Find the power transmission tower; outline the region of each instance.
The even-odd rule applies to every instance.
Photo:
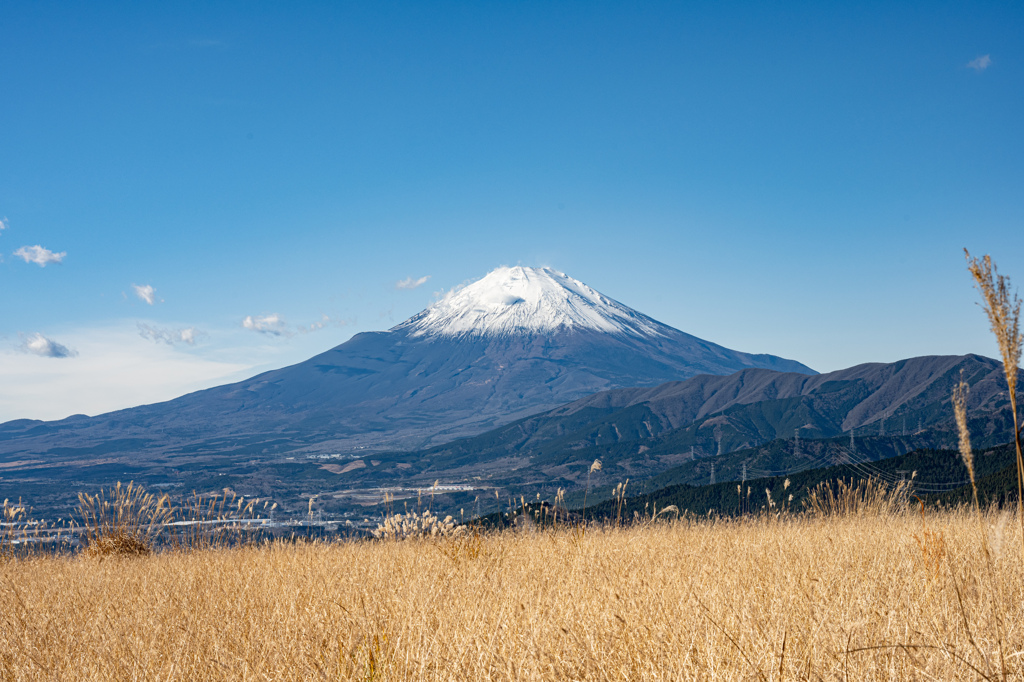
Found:
[[[715,477],[715,469],[713,461],[711,464],[710,481],[710,485],[715,485],[716,482]]]

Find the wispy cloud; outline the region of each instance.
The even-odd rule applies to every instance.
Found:
[[[137,297],[149,305],[154,305],[156,301],[155,294],[155,289],[150,285],[139,285],[132,283],[132,288]]]
[[[13,255],[21,258],[27,263],[33,263],[37,264],[41,267],[45,267],[47,264],[54,263],[60,264],[66,255],[66,252],[62,252],[56,253],[39,245],[32,246],[24,246],[15,251]]]
[[[276,313],[260,316],[248,316],[243,319],[242,326],[247,329],[261,333],[276,336],[288,335],[287,325],[282,317]]]
[[[991,55],[987,54],[985,55],[979,56],[967,63],[965,67],[973,69],[979,72],[986,70],[992,63]]]
[[[316,332],[332,325],[341,327],[351,323],[351,320],[343,320],[333,319],[324,313],[319,321],[308,324],[290,324],[278,313],[259,316],[248,316],[243,319],[242,326],[246,329],[273,336],[291,337],[297,334],[307,334]]]
[[[332,322],[331,318],[325,314],[322,314],[321,320],[312,323],[307,326],[299,326],[297,328],[300,333],[308,333],[317,331],[324,328]]]
[[[196,341],[207,335],[203,332],[193,327],[175,329],[155,327],[144,323],[138,323],[139,335],[145,338],[158,343],[164,343],[172,346],[180,343],[184,343],[188,345],[195,345]]]
[[[56,358],[64,358],[77,356],[77,352],[55,341],[46,337],[40,333],[36,333],[27,337],[24,341],[21,347],[21,351],[43,357]]]
[[[9,221],[5,216],[4,218],[0,218],[0,233],[9,228]]]
[[[395,288],[401,290],[412,290],[417,288],[426,283],[432,276],[427,275],[416,279],[410,276],[395,283]]]

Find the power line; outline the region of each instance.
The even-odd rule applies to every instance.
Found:
[[[876,466],[872,461],[866,460],[855,460],[851,462],[851,466],[856,466],[858,471],[866,472],[873,477],[881,479],[893,485],[897,484],[903,479],[895,474],[884,470]],[[923,481],[915,478],[914,483],[914,488],[924,492],[947,492],[966,485],[969,481],[965,479],[943,483]]]
[[[743,466],[744,482],[747,474],[760,478],[778,477],[800,473],[827,465],[836,465],[835,460],[826,449],[824,453],[808,461],[795,466],[779,470],[773,470],[747,467],[745,462]],[[878,479],[890,485],[896,485],[905,480],[905,473],[901,475],[887,471],[877,466],[867,457],[861,457],[854,451],[847,453],[847,461],[843,463],[863,476]],[[932,492],[936,493],[947,492],[962,487],[969,482],[965,479],[957,481],[944,482],[924,481],[915,477],[913,484],[915,489],[922,492]]]

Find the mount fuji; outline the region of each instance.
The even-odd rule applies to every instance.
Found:
[[[700,374],[722,375],[753,367],[814,375],[814,371],[796,361],[734,351],[674,329],[623,305],[575,279],[549,268],[501,267],[472,283],[448,293],[427,309],[387,331],[360,333],[338,346],[301,363],[235,383],[189,394],[171,401],[90,417],[78,416],[54,422],[19,420],[0,425],[0,460],[50,454],[66,457],[171,456],[178,455],[307,453],[420,448],[475,434],[600,391],[622,387],[651,386]]]

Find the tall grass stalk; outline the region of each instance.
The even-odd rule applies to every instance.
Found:
[[[1018,512],[1022,533],[1022,556],[1024,556],[1024,459],[1021,446],[1021,428],[1018,422],[1017,397],[1016,390],[1023,340],[1020,329],[1020,317],[1021,301],[1015,292],[1011,293],[1010,280],[999,273],[989,254],[980,259],[971,257],[968,250],[964,248],[969,270],[982,297],[982,306],[989,318],[991,329],[997,340],[1002,358],[1012,412],[1018,483]]]
[[[958,433],[958,447],[961,458],[967,468],[972,488],[974,513],[978,526],[978,532],[986,562],[989,585],[998,591],[1001,587],[998,581],[988,540],[988,536],[982,518],[978,497],[973,455],[967,419],[967,400],[970,386],[963,380],[961,370],[961,378],[952,393],[952,401]],[[1002,678],[1006,680],[1007,674],[1002,617],[998,610],[994,610],[993,615],[996,626],[998,649]]]
[[[628,477],[624,483],[619,483],[613,491],[613,497],[616,502],[616,519],[615,524],[618,526],[621,522],[621,513],[625,502],[626,494],[626,489],[629,482]]]
[[[587,499],[589,492],[591,476],[595,471],[600,471],[602,467],[601,459],[595,459],[589,468],[582,512],[582,524],[585,530],[586,520],[586,511]]]
[[[954,388],[952,395],[952,402],[954,410],[954,416],[958,431],[958,440],[959,452],[968,472],[972,487],[975,510],[979,508],[973,453],[971,447],[967,418],[967,400],[970,386],[962,378]]]

